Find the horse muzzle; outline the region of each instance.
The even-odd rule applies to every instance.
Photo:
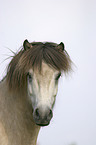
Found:
[[[53,115],[52,110],[48,108],[44,109],[46,108],[38,107],[40,108],[36,108],[34,111],[33,117],[36,124],[40,126],[46,126],[50,124],[50,120],[52,119]]]

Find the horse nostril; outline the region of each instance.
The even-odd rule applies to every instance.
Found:
[[[49,115],[50,117],[52,114],[52,110],[50,108]]]
[[[38,117],[40,117],[39,111],[38,107],[35,111],[35,115]]]
[[[49,113],[47,117],[47,119],[51,119],[53,116],[52,110],[50,108]]]

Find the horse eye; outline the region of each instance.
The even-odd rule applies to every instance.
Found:
[[[32,77],[30,73],[28,73],[27,76],[30,82],[32,81]]]
[[[61,72],[56,76],[55,80],[58,81],[61,75]]]

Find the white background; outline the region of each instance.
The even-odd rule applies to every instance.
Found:
[[[9,48],[16,52],[22,45],[25,38],[27,38],[30,42],[35,41],[52,41],[57,43],[64,42],[67,50],[72,60],[76,66],[73,73],[68,77],[63,76],[59,84],[59,89],[55,107],[54,110],[54,117],[48,127],[42,128],[39,134],[38,141],[38,145],[69,145],[73,143],[77,145],[96,145],[96,1],[94,0],[0,0],[0,80],[6,73],[6,69],[8,62],[9,64],[10,59],[4,61],[8,56],[13,55],[8,49]]]

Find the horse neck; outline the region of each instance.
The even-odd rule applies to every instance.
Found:
[[[9,131],[7,132],[12,132],[9,134],[12,134],[8,137],[11,138],[10,136],[14,136],[13,138],[16,138],[16,137],[12,131],[15,130],[16,130],[17,137],[18,139],[15,140],[22,140],[21,142],[23,142],[23,145],[27,145],[26,141],[27,139],[27,143],[29,139],[29,141],[28,145],[35,145],[36,143],[37,138],[40,127],[36,125],[33,119],[32,111],[32,107],[28,100],[28,96],[24,95],[24,93],[20,93],[20,95],[18,92],[14,94],[14,92],[9,92],[8,87],[6,84],[6,80],[5,79],[2,83],[2,87],[3,97],[1,97],[6,99],[6,101],[4,106],[4,110],[6,106],[7,113],[9,114],[8,120],[7,118],[7,122],[6,119],[5,119],[5,123],[6,129]],[[14,123],[11,122],[14,120]],[[11,129],[8,127],[11,126]],[[19,143],[19,142],[17,143],[18,145]],[[6,118],[7,117],[3,117],[5,118]]]

